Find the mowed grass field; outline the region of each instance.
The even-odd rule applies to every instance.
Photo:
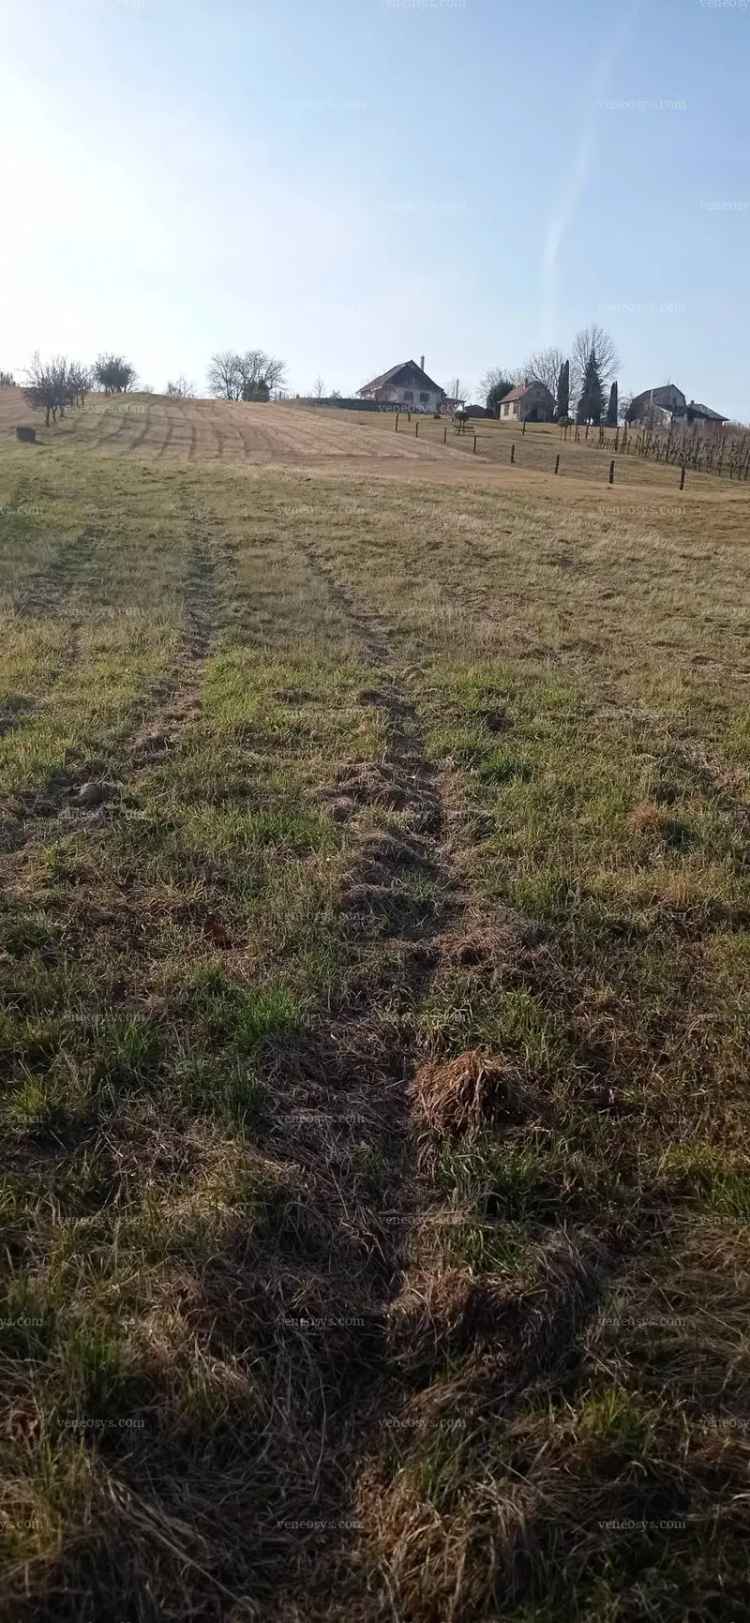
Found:
[[[291,1623],[635,1623],[747,1618],[750,1433],[750,1012],[749,498],[712,480],[679,497],[649,478],[622,491],[521,469],[293,406],[248,407],[139,398],[92,402],[31,447],[0,441],[0,937],[3,1172],[0,1328],[2,1618],[87,1623],[197,1619]]]

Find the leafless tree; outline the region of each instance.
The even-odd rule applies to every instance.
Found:
[[[68,364],[66,381],[67,389],[67,399],[70,406],[83,407],[86,397],[92,386],[92,378],[91,369],[72,361]]]
[[[325,385],[323,380],[319,375],[315,381],[313,388],[313,398],[319,401],[323,398],[325,391]]]
[[[215,353],[211,358],[208,374],[208,383],[211,394],[229,400],[237,400],[241,398],[242,386],[242,378],[240,368],[240,358],[236,352],[225,351]]]
[[[611,381],[619,367],[619,359],[614,341],[608,333],[594,322],[588,327],[579,331],[574,340],[571,359],[570,395],[572,404],[580,395],[586,370],[593,359],[602,386]]]
[[[249,401],[270,398],[271,392],[284,384],[285,363],[258,349],[242,353],[226,351],[212,355],[208,376],[209,387],[212,393],[220,398]]]
[[[283,385],[285,378],[285,364],[261,350],[251,350],[237,357],[242,384],[240,397],[245,401],[270,398],[271,392]]]
[[[67,389],[68,365],[63,356],[43,363],[37,351],[27,371],[27,380],[24,389],[25,398],[34,410],[45,410],[45,425],[49,427],[50,419],[55,424],[58,414],[63,417],[66,403]]]
[[[544,350],[536,352],[529,356],[523,369],[523,376],[529,380],[542,383],[550,392],[555,400],[560,370],[566,359],[565,355],[556,347],[550,347]]]
[[[168,381],[166,388],[166,395],[171,398],[186,399],[195,397],[195,387],[193,383],[188,381],[182,374],[174,381]]]
[[[8,371],[0,369],[0,388],[11,388],[15,386],[15,381],[13,375]]]
[[[33,409],[45,411],[45,426],[57,421],[57,416],[64,417],[66,408],[83,406],[87,393],[91,386],[91,372],[77,362],[69,362],[65,356],[59,356],[48,362],[43,362],[37,351],[27,371],[23,394]]]

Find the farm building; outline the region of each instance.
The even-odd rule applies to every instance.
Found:
[[[686,410],[687,423],[702,422],[720,426],[727,422],[728,418],[703,404],[691,400],[688,404]]]
[[[727,421],[725,417],[705,405],[692,401],[688,402],[683,392],[671,383],[644,391],[632,399],[628,414],[628,422],[662,423],[666,422],[687,423],[702,422],[720,425]]]
[[[670,383],[665,385],[643,391],[632,399],[628,413],[628,421],[633,422],[646,422],[650,420],[663,420],[684,417],[687,406],[686,396],[674,385]]]
[[[383,405],[397,406],[403,409],[421,412],[436,412],[446,397],[443,389],[424,372],[424,355],[418,364],[412,360],[398,364],[369,382],[358,391],[360,398],[373,400]]]
[[[533,380],[510,390],[498,403],[497,413],[501,420],[534,421],[544,422],[554,420],[555,402],[549,389],[543,383]]]

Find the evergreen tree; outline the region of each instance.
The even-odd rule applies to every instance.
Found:
[[[613,381],[610,389],[608,406],[606,417],[606,426],[612,428],[616,428],[618,421],[618,386],[616,381]]]
[[[556,410],[555,415],[558,421],[569,416],[570,370],[570,363],[567,359],[560,367],[557,384]]]
[[[493,415],[498,416],[498,407],[501,400],[514,386],[513,382],[506,377],[500,375],[492,383],[486,392],[485,401],[486,407]]]
[[[603,393],[597,354],[592,352],[587,361],[584,374],[582,391],[578,406],[577,419],[579,423],[591,423],[600,425],[603,407]]]

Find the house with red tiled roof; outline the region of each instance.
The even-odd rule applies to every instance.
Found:
[[[421,412],[434,412],[438,410],[445,398],[445,390],[429,377],[424,370],[424,355],[418,366],[414,359],[398,364],[363,386],[358,392],[360,398],[377,401],[380,405]]]
[[[523,384],[512,389],[498,402],[497,415],[501,420],[550,422],[554,420],[555,402],[550,390],[543,384],[535,380],[525,380]]]

